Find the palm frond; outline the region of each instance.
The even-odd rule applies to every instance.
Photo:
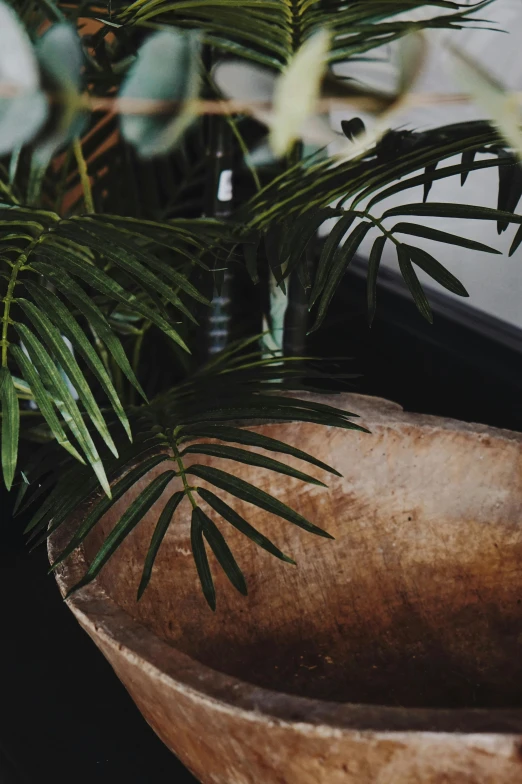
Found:
[[[115,11],[113,19],[125,28],[136,26],[159,28],[168,25],[196,28],[204,30],[206,43],[243,58],[277,69],[283,67],[307,38],[320,28],[328,27],[333,33],[332,47],[329,57],[331,63],[352,59],[398,39],[413,30],[432,28],[459,29],[475,17],[469,15],[480,11],[489,1],[478,2],[470,8],[469,4],[444,0],[428,3],[421,0],[398,0],[392,3],[381,0],[367,0],[363,3],[347,0],[325,0],[319,3],[308,0],[246,0],[240,3],[235,0],[138,0]],[[402,19],[400,14],[427,8],[433,13],[418,21]]]
[[[155,528],[146,558],[138,595],[142,595],[153,573],[154,562],[166,532],[179,505],[184,501],[193,506],[192,544],[199,575],[209,604],[216,606],[207,568],[204,541],[210,546],[228,577],[238,590],[246,592],[244,581],[222,534],[206,510],[212,511],[268,552],[289,563],[293,561],[238,514],[229,503],[209,488],[213,487],[233,498],[239,498],[280,517],[310,533],[325,537],[329,535],[272,495],[238,477],[225,466],[238,462],[293,477],[308,483],[324,486],[322,479],[267,456],[266,451],[279,452],[304,461],[320,470],[337,474],[335,470],[298,448],[247,428],[258,422],[279,422],[302,421],[353,430],[365,430],[353,422],[353,414],[299,395],[296,390],[303,389],[303,367],[278,355],[268,358],[244,342],[233,346],[183,383],[133,412],[130,417],[136,441],[123,449],[118,457],[105,460],[113,497],[98,495],[81,524],[55,563],[53,569],[72,553],[117,500],[153,468],[165,469],[148,482],[105,540],[77,588],[94,579],[117,548],[174,479],[179,483],[168,496]],[[96,486],[86,467],[76,464],[59,478],[53,491],[37,511],[27,529],[35,543],[42,541],[64,523],[71,511],[93,494]],[[224,470],[198,462],[198,457],[208,455],[225,460]],[[312,364],[305,374],[311,384],[325,374]],[[32,471],[41,484],[41,464],[36,463]],[[24,505],[31,505],[31,486]],[[26,474],[30,483],[34,480],[29,469]],[[206,486],[200,488],[197,480],[203,480]]]
[[[106,361],[109,357],[139,392],[144,394],[114,327],[114,308],[123,307],[137,318],[153,324],[183,350],[188,350],[175,322],[181,317],[194,321],[193,305],[208,302],[189,278],[207,250],[222,243],[227,233],[210,221],[182,221],[170,223],[140,222],[109,215],[62,218],[52,212],[11,205],[0,205],[0,270],[3,279],[2,342],[2,455],[6,484],[11,486],[17,451],[19,405],[13,379],[18,375],[26,385],[25,398],[34,400],[51,433],[68,452],[90,463],[108,493],[108,482],[90,426],[116,456],[117,450],[104,413],[93,391],[97,385],[130,439],[130,422]]]
[[[406,218],[443,217],[449,219],[469,218],[497,222],[499,232],[511,224],[522,224],[522,217],[514,213],[522,194],[520,168],[515,157],[507,151],[496,133],[485,121],[446,126],[425,132],[391,131],[366,155],[340,164],[331,159],[318,161],[304,160],[266,186],[240,212],[250,231],[257,232],[259,236],[270,234],[284,237],[277,252],[274,274],[281,286],[285,279],[304,264],[305,250],[314,240],[317,231],[327,220],[338,219],[323,245],[313,281],[308,284],[309,304],[316,307],[314,330],[321,325],[338,285],[370,229],[377,229],[379,233],[370,255],[368,273],[368,310],[370,323],[374,316],[377,273],[385,244],[388,240],[397,247],[399,267],[421,313],[431,321],[431,313],[424,293],[414,270],[416,265],[452,293],[467,297],[466,288],[432,256],[404,240],[404,236],[417,237],[481,252],[499,253],[495,248],[459,234],[433,228]],[[459,176],[463,185],[470,173],[493,167],[499,170],[499,189],[498,210],[477,205],[439,204],[426,200],[433,182]],[[419,186],[424,188],[424,201],[386,209],[386,199]],[[522,240],[522,228],[514,240],[512,253]],[[461,163],[442,164],[458,155]],[[390,225],[391,218],[400,219]]]

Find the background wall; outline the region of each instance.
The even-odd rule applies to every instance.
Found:
[[[502,251],[502,256],[476,252],[416,238],[415,243],[430,252],[462,281],[470,294],[469,303],[480,310],[522,328],[522,245],[512,259],[506,255],[516,229],[511,227],[499,237],[494,222],[435,219],[425,218],[425,224],[481,241]],[[480,18],[489,20],[500,32],[472,29],[458,31],[433,31],[427,34],[429,50],[425,69],[416,87],[416,91],[441,92],[460,92],[453,79],[451,65],[444,47],[445,41],[451,41],[479,61],[504,84],[513,89],[522,90],[522,2],[518,0],[497,0],[479,13]],[[460,188],[460,178],[456,177],[434,183],[428,201],[467,203],[496,207],[498,174],[495,169],[471,173],[464,187]],[[474,106],[441,106],[410,109],[396,120],[399,127],[418,130],[470,119],[480,119],[483,115]],[[358,76],[382,86],[393,83],[394,46],[387,46],[379,53],[380,61],[339,68],[340,73]],[[422,188],[407,190],[382,204],[382,211],[390,206],[422,200]],[[383,258],[383,266],[397,269],[396,257],[392,243],[387,243]],[[340,130],[340,121],[351,116],[344,112],[332,112],[331,119],[334,127]],[[370,233],[361,249],[363,255],[368,253],[375,235]],[[440,287],[420,270],[419,276],[427,287]],[[371,125],[372,117],[361,115],[367,124]],[[456,160],[447,160],[444,165],[452,165]]]

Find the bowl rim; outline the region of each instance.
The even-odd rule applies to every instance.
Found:
[[[120,607],[96,579],[65,601],[82,626],[93,639],[102,642],[102,650],[109,648],[111,661],[124,658],[131,667],[138,667],[154,680],[214,710],[242,715],[245,720],[315,727],[333,735],[343,731],[394,733],[398,732],[519,735],[522,731],[522,709],[484,708],[416,708],[329,701],[298,696],[257,686],[241,679],[217,671],[182,652],[158,636]],[[342,393],[336,396],[336,403],[359,413],[365,425],[390,427],[404,425],[467,432],[522,444],[522,433],[438,417],[407,413],[398,405],[380,398]],[[54,560],[69,540],[94,499],[94,495],[73,513],[49,538],[47,547],[50,561]],[[54,572],[62,597],[81,577],[88,566],[83,549],[79,548]],[[312,395],[319,401],[332,398],[324,395]]]

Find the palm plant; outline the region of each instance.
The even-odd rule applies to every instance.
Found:
[[[205,541],[238,591],[247,592],[244,579],[210,511],[278,558],[292,560],[242,518],[221,496],[194,484],[198,478],[315,534],[329,535],[282,503],[226,471],[198,465],[197,455],[213,455],[319,484],[318,480],[267,455],[266,451],[292,455],[327,472],[335,470],[296,448],[246,429],[251,422],[299,420],[355,430],[354,415],[298,394],[329,381],[322,364],[289,355],[304,346],[304,332],[321,326],[340,281],[369,229],[378,229],[368,263],[368,313],[371,322],[376,308],[376,279],[385,242],[396,245],[399,268],[421,314],[431,320],[430,305],[414,269],[418,267],[455,294],[467,295],[463,285],[432,256],[414,244],[418,236],[474,250],[497,252],[480,242],[424,226],[424,215],[497,221],[500,231],[522,220],[515,212],[522,190],[514,149],[486,121],[460,124],[417,133],[392,130],[380,122],[381,135],[367,136],[360,121],[346,121],[342,140],[314,116],[324,100],[364,101],[378,113],[389,111],[408,88],[419,52],[408,55],[403,82],[391,96],[335,76],[333,65],[370,57],[382,46],[429,28],[457,29],[475,23],[486,2],[375,0],[111,0],[105,10],[90,0],[13,1],[0,6],[0,213],[1,362],[0,379],[2,469],[6,487],[17,489],[17,509],[36,508],[27,529],[34,545],[47,539],[78,505],[95,496],[88,515],[57,562],[77,548],[111,505],[158,463],[167,467],[135,499],[105,541],[81,583],[89,583],[175,477],[182,478],[182,489],[168,495],[144,562],[140,596],[148,585],[157,551],[180,502],[192,504],[192,551],[205,596],[212,608],[216,602]],[[235,269],[249,277],[248,297],[260,280],[273,281],[272,302],[290,287],[300,311],[287,310],[287,339],[267,348],[255,334],[245,335],[202,364],[207,309],[219,320],[224,283]],[[429,191],[434,181],[493,166],[499,168],[499,208],[429,202]],[[386,209],[386,198],[423,184],[425,201]],[[20,437],[46,443],[25,465],[18,458]],[[316,239],[320,226],[332,217],[338,220],[320,249]],[[248,79],[252,94],[247,100],[234,94],[236,80]],[[255,152],[267,134],[275,154],[265,161]],[[223,77],[230,65],[235,76],[229,91]],[[339,149],[329,156],[324,144],[334,139]],[[425,10],[421,19],[413,21],[403,13]],[[306,327],[303,315],[310,309],[314,318]],[[236,199],[229,198],[231,169]],[[270,307],[262,308],[270,327]],[[443,165],[457,154],[461,162]]]

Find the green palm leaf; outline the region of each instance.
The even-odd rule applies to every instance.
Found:
[[[130,488],[153,468],[165,461],[165,455],[157,455],[142,461],[113,486],[111,498],[104,497],[94,505],[63,551],[58,556],[52,566],[52,571],[71,554],[81,544],[101,518]],[[49,535],[60,526],[64,519],[64,511],[59,516],[55,516],[52,520],[47,535]],[[65,515],[70,508],[68,504]]]
[[[208,543],[218,562],[234,587],[243,595],[247,595],[248,592],[244,576],[227,544],[225,539],[212,519],[199,508],[194,509],[194,514],[199,517],[201,527],[203,535]]]
[[[94,557],[84,577],[69,591],[68,596],[80,588],[90,583],[124,540],[141,520],[143,516],[158,499],[175,475],[175,471],[166,471],[152,481],[131,504],[105,540],[97,553]]]
[[[198,508],[194,508],[192,512],[191,529],[191,547],[198,575],[204,596],[211,609],[215,611],[216,605],[216,594],[211,572],[207,557],[203,535],[203,525],[204,521]]]
[[[258,454],[254,452],[234,447],[213,444],[201,443],[186,447],[181,453],[182,457],[188,454],[203,454],[239,462],[264,468],[299,479],[306,482],[320,486],[327,487],[324,483],[315,478],[279,461]]]
[[[63,369],[74,386],[84,407],[92,422],[111,451],[117,456],[117,451],[112,437],[109,432],[106,422],[83,374],[73,355],[65,343],[59,331],[53,324],[47,315],[27,300],[20,298],[18,302],[47,346],[50,352],[55,356],[58,363]],[[52,310],[52,300],[47,303],[43,300],[45,310]]]
[[[198,488],[198,493],[204,501],[222,517],[234,527],[250,539],[255,544],[284,562],[295,565],[295,561],[287,556],[266,537],[258,531],[240,516],[236,511],[220,498],[210,491],[204,488]]]
[[[116,413],[129,437],[132,438],[127,415],[124,410],[112,381],[99,357],[83,331],[59,298],[47,289],[44,294],[41,288],[26,282],[25,287],[38,305],[41,312],[45,313],[54,324],[70,339],[72,344],[83,356],[87,364],[100,383]]]
[[[377,278],[383,251],[388,237],[384,235],[377,238],[373,244],[368,263],[367,292],[367,297],[368,319],[371,326],[375,317],[376,305]]]
[[[63,525],[73,510],[95,495],[87,514],[53,565],[53,569],[79,547],[108,510],[153,468],[167,461],[178,469],[164,472],[139,494],[105,541],[79,585],[85,585],[95,577],[128,534],[157,499],[174,476],[180,477],[185,489],[170,496],[159,517],[146,556],[139,591],[140,598],[150,581],[152,569],[166,532],[185,494],[197,512],[193,517],[191,540],[198,573],[208,602],[215,605],[215,592],[205,547],[206,541],[233,584],[241,593],[246,591],[244,579],[222,535],[214,523],[198,506],[198,497],[230,524],[266,551],[286,562],[294,562],[225,502],[206,487],[194,487],[188,477],[197,477],[216,487],[282,518],[310,533],[329,538],[328,534],[275,497],[229,472],[209,466],[185,466],[186,457],[194,453],[209,454],[276,471],[318,485],[322,482],[281,462],[249,450],[216,443],[186,443],[202,436],[291,455],[332,473],[338,472],[302,450],[258,432],[238,427],[239,423],[249,426],[258,421],[307,421],[343,428],[365,430],[351,422],[351,413],[308,398],[288,397],[272,383],[268,394],[265,389],[265,375],[271,368],[274,378],[290,360],[275,356],[272,368],[258,351],[250,351],[253,338],[231,346],[222,356],[212,360],[192,377],[158,398],[132,411],[130,419],[135,441],[120,449],[121,434],[116,441],[121,457],[106,460],[107,476],[111,479],[112,497],[100,496],[96,491],[96,479],[89,474],[88,467],[76,464],[72,469],[59,468],[55,490],[38,507],[27,529],[35,546]],[[55,472],[40,459],[28,473],[30,482],[46,480],[46,471]],[[40,373],[40,366],[35,362],[34,371]],[[31,488],[27,504],[31,504]]]
[[[42,381],[33,364],[22,350],[17,346],[11,346],[11,353],[21,371],[24,378],[30,386],[32,395],[40,410],[56,441],[70,453],[73,457],[81,462],[85,462],[75,447],[67,437],[62,425],[57,416],[48,393],[43,384]]]
[[[0,369],[0,398],[2,419],[1,420],[1,452],[4,481],[7,489],[11,489],[15,473],[17,460],[20,419],[19,406],[13,379],[8,369],[4,367]]]
[[[110,496],[110,489],[102,462],[91,435],[83,420],[80,410],[57,367],[55,362],[41,343],[25,324],[16,324],[16,329],[29,355],[51,398],[59,410],[62,416],[95,472],[106,493]]]
[[[397,251],[399,266],[403,277],[413,297],[415,303],[420,313],[432,324],[433,318],[431,308],[423,289],[413,268],[410,256],[410,249],[405,245],[397,245]]]
[[[259,447],[267,450],[290,455],[307,462],[337,476],[342,476],[337,470],[299,449],[273,438],[252,431],[239,428],[216,425],[196,425],[183,428],[181,440],[202,437],[213,438],[223,441],[229,441],[241,444]]]
[[[457,278],[454,276],[442,265],[428,253],[424,250],[407,245],[406,247],[410,260],[445,288],[455,294],[465,297],[469,296],[467,291]]]
[[[305,40],[320,27],[329,26],[334,34],[330,62],[338,62],[357,57],[384,44],[391,43],[414,29],[434,27],[459,28],[467,23],[470,12],[478,10],[488,2],[479,2],[471,10],[467,4],[456,2],[425,2],[421,0],[407,0],[388,3],[377,0],[367,0],[363,3],[348,3],[344,0],[331,0],[323,4],[312,3],[307,0],[246,0],[240,4],[235,0],[137,0],[115,14],[117,21],[127,26],[170,25],[202,29],[207,43],[236,55],[279,70]],[[401,12],[430,7],[446,10],[445,14],[434,12],[432,17],[420,22],[407,22],[397,18]]]
[[[151,579],[153,566],[159,549],[177,508],[185,496],[185,492],[179,491],[172,495],[166,504],[161,513],[154,531],[144,564],[142,576],[137,594],[138,601],[143,594]]]
[[[239,498],[285,519],[304,530],[326,538],[333,538],[327,532],[311,523],[298,513],[293,510],[285,504],[249,483],[220,469],[201,465],[191,465],[185,470],[188,474],[198,477]]]

